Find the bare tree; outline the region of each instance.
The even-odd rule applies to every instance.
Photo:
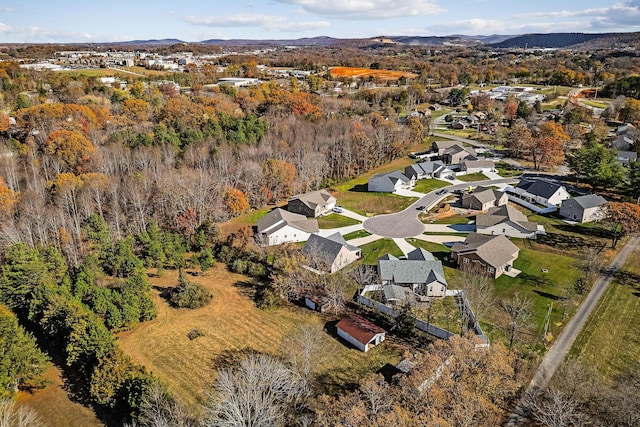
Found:
[[[373,266],[361,264],[356,268],[352,270],[349,274],[350,276],[358,285],[361,288],[375,281],[377,277],[377,273],[375,267]]]
[[[219,371],[215,389],[207,408],[208,418],[204,424],[208,427],[232,427],[243,426],[247,427],[280,426],[285,425],[287,415],[306,394],[306,388],[304,382],[292,369],[276,358],[266,355],[251,355],[245,359],[234,369],[230,368]]]
[[[479,319],[485,316],[487,312],[493,308],[495,304],[494,284],[492,279],[486,275],[476,274],[471,270],[463,269],[461,273],[457,276],[456,285],[460,287],[464,292],[470,304],[476,318]]]
[[[141,426],[148,427],[189,427],[195,425],[190,415],[184,406],[178,403],[166,390],[159,382],[154,382],[146,391],[142,398],[140,405],[140,414],[138,422]]]
[[[323,336],[323,332],[319,329],[310,325],[301,325],[293,334],[285,339],[283,343],[283,354],[289,361],[293,370],[307,383],[307,388],[310,383],[314,372],[330,355],[326,350],[326,342]]]
[[[40,419],[37,413],[31,408],[23,406],[17,406],[16,402],[8,398],[0,399],[0,427],[44,427],[45,425]]]
[[[588,418],[585,414],[581,412],[579,402],[570,395],[556,389],[548,389],[531,401],[530,407],[533,418],[544,426],[553,427],[563,427],[582,426],[586,425]]]
[[[511,351],[515,337],[519,331],[527,325],[531,317],[531,307],[532,303],[530,299],[522,296],[516,292],[513,296],[507,299],[503,300],[501,305],[508,319],[508,328],[510,336],[509,348]]]

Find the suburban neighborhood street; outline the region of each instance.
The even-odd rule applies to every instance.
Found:
[[[504,426],[518,426],[523,424],[527,414],[531,396],[544,389],[549,383],[555,372],[560,366],[580,331],[605,292],[614,277],[630,254],[637,248],[640,242],[640,236],[634,236],[629,241],[620,251],[601,275],[588,295],[545,356],[515,409],[506,422]],[[622,327],[626,325],[616,325]]]
[[[418,214],[422,211],[417,208],[424,205],[424,211],[430,210],[436,204],[456,190],[466,189],[470,186],[488,186],[506,184],[517,182],[517,178],[507,178],[452,185],[444,188],[448,193],[438,194],[442,189],[432,191],[424,196],[404,210],[393,214],[378,215],[374,217],[366,219],[363,223],[364,229],[370,233],[385,237],[400,238],[414,237],[420,235],[426,231],[426,226],[418,218]]]

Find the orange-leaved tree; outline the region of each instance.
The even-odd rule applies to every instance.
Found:
[[[77,132],[65,130],[59,130],[51,133],[45,143],[43,151],[61,163],[63,171],[81,172],[86,164],[95,154],[95,149],[91,142],[82,134]]]
[[[615,248],[619,240],[626,235],[634,233],[640,232],[640,206],[634,203],[622,202],[608,202],[604,207],[604,221],[607,225],[612,235],[612,248]]]
[[[246,199],[244,193],[240,190],[233,187],[227,187],[225,193],[224,197],[224,201],[227,207],[234,216],[240,215],[248,210],[249,204]]]
[[[0,219],[5,219],[10,217],[14,212],[15,207],[18,201],[18,193],[14,192],[12,189],[7,186],[5,181],[0,175]]]

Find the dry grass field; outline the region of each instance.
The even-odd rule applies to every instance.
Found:
[[[165,382],[177,397],[195,409],[208,399],[207,393],[215,382],[216,369],[224,366],[225,362],[249,352],[255,352],[282,355],[283,338],[294,333],[302,325],[310,325],[317,329],[326,347],[325,354],[318,357],[324,361],[317,371],[323,391],[331,391],[337,387],[350,386],[353,381],[380,368],[386,363],[398,363],[402,350],[393,345],[393,339],[365,354],[350,348],[323,331],[326,322],[334,320],[331,316],[325,317],[304,308],[289,306],[267,310],[259,310],[253,302],[246,287],[238,285],[247,281],[247,277],[228,272],[223,264],[218,264],[204,276],[190,277],[192,281],[202,284],[215,295],[212,303],[202,308],[193,310],[171,308],[160,296],[158,291],[154,290],[154,299],[159,311],[158,318],[140,325],[135,330],[119,334],[119,342],[122,349],[138,363],[142,364]],[[167,271],[163,277],[150,279],[154,287],[171,287],[177,283],[177,271]],[[191,341],[186,335],[195,328],[204,335]]]
[[[64,383],[59,370],[52,364],[46,372],[45,377],[50,383],[45,389],[37,391],[32,394],[27,392],[22,392],[18,394],[17,403],[34,409],[47,426],[52,427],[67,427],[71,426],[94,427],[102,427],[104,425],[97,417],[93,410],[71,400],[64,389]]]
[[[408,72],[364,68],[348,67],[339,66],[331,68],[331,75],[335,78],[347,78],[352,77],[361,78],[374,77],[377,79],[385,81],[388,80],[396,80],[402,77],[414,78],[418,75]]]

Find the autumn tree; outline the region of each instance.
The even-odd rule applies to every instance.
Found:
[[[224,201],[227,207],[234,217],[245,212],[249,209],[249,205],[242,191],[232,187],[227,187],[224,197]]]
[[[59,130],[51,133],[47,139],[44,146],[43,151],[54,159],[60,166],[60,172],[80,172],[95,154],[95,148],[85,136],[78,132],[63,130]]]
[[[564,146],[569,142],[569,137],[564,130],[561,125],[554,122],[544,122],[539,127],[535,133],[528,150],[536,170],[540,167],[552,167],[562,164],[564,160]]]
[[[7,186],[3,178],[0,175],[0,220],[7,220],[13,215],[16,205],[18,201],[18,193],[15,192]]]
[[[603,218],[608,227],[612,237],[612,248],[615,248],[620,239],[629,234],[640,232],[640,206],[634,203],[622,202],[608,202],[604,207],[604,211]]]
[[[293,194],[296,175],[296,170],[294,165],[286,161],[272,158],[268,158],[262,162],[262,168],[265,184],[265,189],[271,196],[271,200],[276,201],[289,197]]]

